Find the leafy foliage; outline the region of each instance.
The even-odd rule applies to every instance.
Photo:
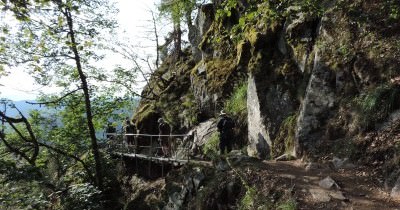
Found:
[[[289,199],[283,203],[278,206],[277,209],[280,210],[296,210],[297,208],[297,203],[295,199],[294,198],[290,198],[292,199]]]
[[[203,153],[207,158],[214,159],[218,156],[219,144],[219,134],[218,132],[214,132],[205,144],[204,144],[202,149]]]
[[[170,32],[170,37],[165,38],[167,39],[166,45],[173,40],[174,44],[173,54],[175,54],[175,56],[179,56],[182,52],[181,53],[182,38],[181,40],[182,34],[182,29],[181,22],[186,21],[189,28],[192,26],[192,12],[195,6],[196,0],[162,0],[159,6],[159,10],[161,14],[165,14],[170,15],[172,24],[173,24],[173,30],[171,34]],[[165,45],[163,48],[165,49]]]
[[[241,125],[247,125],[247,82],[242,82],[237,85],[234,89],[232,94],[229,98],[225,103],[224,110],[228,113],[229,113],[237,119],[237,121],[241,123]]]
[[[196,2],[195,0],[162,0],[160,6],[159,4],[159,9],[161,13],[171,14],[172,21],[174,24],[178,23],[178,24],[182,21],[184,21],[183,17],[187,17],[187,15],[190,15],[193,10],[195,6]],[[187,18],[186,21],[188,21]]]
[[[238,7],[239,3],[237,0],[226,0],[228,1],[224,1],[221,6],[222,6],[222,8],[217,10],[216,13],[216,20],[219,21],[223,20],[224,18],[231,17],[232,15],[233,10],[234,10]]]
[[[278,156],[284,153],[289,153],[289,154],[293,151],[295,142],[295,135],[297,119],[298,115],[294,114],[289,116],[282,122],[277,135],[273,143],[273,156]]]
[[[189,126],[194,125],[198,123],[197,113],[198,115],[198,106],[197,104],[194,96],[193,93],[189,93],[184,99],[184,101],[182,104],[182,105],[184,108],[184,110],[188,110],[184,113],[184,118],[189,120],[188,121]]]
[[[318,17],[322,16],[322,15],[324,11],[320,1],[316,0],[302,0],[300,1],[299,2],[299,7],[300,5],[302,11],[312,16],[318,16]]]
[[[97,188],[90,184],[86,183],[82,184],[80,184],[72,185],[69,190],[69,192],[66,197],[62,197],[64,204],[64,209],[100,209],[102,205],[101,206],[100,200],[101,190],[100,192]]]
[[[390,19],[395,21],[400,19],[400,2],[395,0],[389,0],[391,1],[386,1],[386,6],[388,7],[389,13],[389,17]]]
[[[116,11],[109,1],[98,0],[62,1],[2,1],[0,5],[2,15],[9,16],[9,10],[20,21],[8,26],[6,22],[0,22],[2,32],[0,42],[0,63],[9,67],[25,67],[38,83],[47,86],[56,86],[63,90],[58,93],[40,96],[39,102],[47,106],[48,112],[32,112],[28,120],[23,116],[7,121],[13,129],[8,129],[2,141],[9,143],[0,145],[3,157],[15,164],[12,171],[21,175],[20,183],[10,179],[6,171],[0,172],[0,182],[15,184],[8,192],[16,201],[27,196],[34,198],[39,202],[28,200],[28,204],[9,203],[10,208],[22,209],[48,209],[48,199],[53,199],[50,206],[68,209],[82,209],[97,208],[104,204],[100,201],[100,192],[97,186],[102,186],[100,161],[95,130],[101,130],[108,120],[119,121],[126,117],[126,112],[118,110],[133,110],[134,98],[127,94],[123,95],[122,88],[130,89],[131,85],[126,85],[126,80],[117,83],[99,67],[95,63],[104,57],[103,48],[116,25],[113,17]],[[115,69],[117,79],[129,75],[129,79],[134,79],[134,71],[119,68]],[[35,157],[19,159],[12,147],[20,149],[18,156]],[[28,148],[32,144],[41,146],[37,151]],[[115,85],[104,85],[104,81]],[[22,189],[32,189],[29,193]],[[93,150],[93,154],[87,151]]]
[[[360,122],[363,127],[367,129],[371,128],[376,123],[382,120],[388,116],[394,109],[398,108],[399,104],[400,89],[398,86],[394,85],[383,84],[375,88],[368,92],[361,95],[354,100],[358,108],[360,115]]]
[[[247,186],[246,185],[246,189],[247,189],[245,194],[241,200],[240,209],[244,210],[249,209],[253,209],[255,206],[255,200],[257,196],[257,192],[255,188]]]

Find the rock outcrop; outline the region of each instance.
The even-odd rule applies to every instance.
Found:
[[[237,121],[235,142],[245,142],[241,152],[247,151],[247,155],[261,159],[275,158],[285,154],[316,163],[320,156],[336,157],[340,160],[347,158],[358,165],[366,162],[387,167],[382,170],[386,174],[393,174],[398,168],[398,127],[396,110],[400,108],[400,87],[397,79],[400,75],[400,52],[399,48],[400,24],[399,17],[394,13],[397,3],[386,1],[311,1],[286,1],[278,4],[274,1],[242,1],[218,2],[200,6],[195,26],[189,28],[189,38],[191,45],[180,58],[168,60],[157,70],[143,93],[148,97],[142,100],[135,118],[139,129],[152,126],[157,117],[163,117],[172,124],[175,132],[186,133],[190,131],[192,138],[186,140],[184,145],[191,148],[192,156],[202,157],[202,149],[216,131],[214,118],[223,109]],[[236,98],[237,85],[247,86],[245,99],[241,101]],[[235,110],[235,104],[247,104],[245,109]],[[395,188],[395,180],[390,180],[390,190]],[[179,206],[177,199],[171,198],[172,205]],[[343,168],[334,166],[335,170]]]
[[[248,120],[248,124],[249,128],[248,135],[249,135],[248,140],[249,142],[247,147],[247,151],[250,156],[257,157],[264,159],[270,157],[270,150],[272,146],[272,141],[271,143],[270,137],[266,128],[265,128],[263,116],[261,115],[260,108],[260,101],[258,97],[255,81],[253,76],[250,76],[248,80],[247,98]]]

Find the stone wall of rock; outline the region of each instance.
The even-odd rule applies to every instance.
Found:
[[[325,130],[326,120],[330,117],[332,108],[334,108],[335,102],[335,73],[325,65],[320,59],[318,50],[315,54],[314,65],[306,91],[305,97],[302,103],[297,123],[296,138],[296,152],[298,156],[306,155],[303,153],[316,153],[312,151],[316,149],[317,141],[322,141],[320,138],[324,136]]]
[[[199,45],[201,42],[203,37],[210,27],[214,19],[215,12],[214,5],[212,4],[204,4],[199,7],[197,12],[197,16],[195,20],[195,25],[190,28],[189,33],[189,40],[191,44],[192,55],[195,62],[200,62],[202,59],[207,57],[207,55],[203,50],[203,52],[199,49]]]
[[[187,55],[193,64],[186,67],[180,66],[183,62],[171,63],[161,74],[183,68],[186,76],[184,80],[190,79],[190,84],[176,95],[177,88],[172,88],[173,92],[164,91],[160,93],[162,102],[158,101],[154,107],[158,115],[162,117],[162,111],[180,103],[171,101],[186,98],[189,93],[193,95],[195,102],[194,107],[188,115],[196,115],[196,121],[180,120],[187,123],[175,125],[190,130],[190,126],[206,122],[224,108],[226,100],[232,95],[233,87],[240,82],[247,81],[247,96],[248,130],[247,150],[249,155],[264,159],[288,153],[297,154],[297,157],[312,156],[320,152],[328,152],[329,146],[321,149],[321,145],[335,144],[336,140],[352,138],[369,129],[374,129],[380,119],[373,121],[367,126],[363,125],[360,109],[360,104],[365,96],[385,85],[390,85],[390,79],[400,74],[396,67],[400,60],[395,58],[399,51],[394,48],[396,41],[396,34],[390,29],[377,29],[378,23],[398,29],[399,25],[389,20],[381,21],[376,14],[382,12],[376,7],[358,2],[352,2],[350,7],[358,11],[365,11],[369,19],[364,19],[347,12],[350,6],[334,1],[324,1],[316,8],[310,8],[303,4],[283,5],[276,5],[272,2],[258,2],[257,6],[247,4],[246,1],[238,1],[236,7],[231,9],[225,15],[220,7],[230,7],[219,1],[213,4],[206,4],[199,7],[195,25],[189,28],[190,51]],[[281,15],[270,17],[269,10],[275,10]],[[251,16],[250,10],[258,14],[257,18]],[[180,113],[179,118],[188,117]],[[201,142],[209,138],[206,134]],[[210,128],[215,124],[206,124]],[[180,111],[168,112],[175,114]]]
[[[248,80],[247,98],[248,124],[248,142],[247,151],[250,156],[257,157],[264,159],[270,157],[270,151],[272,144],[269,134],[264,124],[264,119],[261,113],[260,108],[261,105],[258,96],[258,92],[254,78],[251,74]]]

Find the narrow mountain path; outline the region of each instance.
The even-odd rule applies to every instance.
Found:
[[[363,167],[357,167],[346,169],[335,170],[327,164],[317,164],[307,170],[303,163],[298,160],[293,161],[263,161],[265,167],[261,172],[277,178],[278,184],[287,185],[287,182],[293,188],[292,193],[298,203],[298,209],[351,209],[368,210],[372,209],[385,210],[400,210],[400,202],[390,198],[390,193],[384,190],[383,185],[383,178],[378,175],[371,168]]]

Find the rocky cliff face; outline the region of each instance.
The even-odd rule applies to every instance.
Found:
[[[164,116],[177,132],[186,132],[200,123],[215,117],[220,110],[224,109],[239,121],[241,112],[247,115],[247,122],[240,122],[243,126],[236,131],[247,151],[248,155],[264,159],[272,158],[285,153],[310,159],[329,154],[358,158],[374,140],[363,141],[372,132],[379,131],[392,112],[398,109],[400,104],[399,78],[400,74],[400,6],[398,1],[369,0],[365,1],[338,0],[334,1],[270,1],[242,0],[202,5],[199,10],[196,22],[197,26],[190,29],[189,35],[191,46],[178,61],[171,61],[167,59],[153,77],[144,92],[148,99],[142,99],[139,111],[134,118],[139,127],[144,130],[160,116]],[[247,98],[244,102],[234,98],[236,87],[244,83],[247,87]],[[247,110],[235,111],[228,104],[229,100],[247,105]],[[386,158],[391,160],[400,152],[396,150]],[[388,123],[398,121],[398,117]]]
[[[400,168],[400,138],[400,109],[400,5],[399,1],[368,0],[306,1],[301,0],[273,1],[247,0],[233,1],[229,0],[203,5],[199,8],[196,26],[189,28],[190,47],[185,50],[179,58],[166,58],[161,66],[154,74],[143,92],[144,96],[134,117],[137,127],[144,133],[157,133],[157,119],[163,116],[172,127],[174,132],[190,134],[183,144],[191,148],[193,157],[205,159],[214,157],[207,154],[217,138],[216,123],[219,111],[223,109],[236,120],[234,148],[246,154],[240,157],[247,160],[250,156],[262,160],[274,158],[284,154],[311,161],[334,156],[372,167],[385,177],[384,185],[394,196],[398,196]],[[241,176],[235,177],[224,161],[217,161],[213,168],[191,170],[192,166],[185,166],[182,172],[174,171],[168,175],[162,189],[163,201],[157,205],[173,209],[181,209],[188,205],[194,208],[229,208],[233,205],[245,205],[247,195],[251,196],[251,189],[242,183]],[[230,179],[222,179],[226,176],[215,176],[221,173],[230,173]],[[248,165],[244,164],[242,170],[250,173]],[[251,166],[254,173],[258,171],[257,164]],[[218,192],[213,189],[216,183],[220,183]],[[259,175],[255,175],[254,183],[258,183]],[[237,192],[233,186],[243,186]],[[226,200],[227,194],[234,198]]]

